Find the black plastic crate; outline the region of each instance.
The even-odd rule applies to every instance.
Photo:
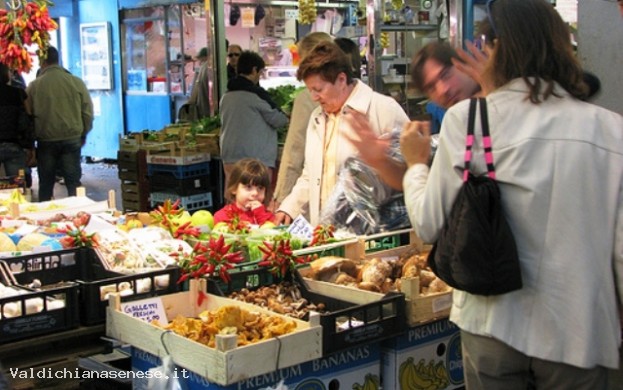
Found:
[[[24,294],[11,297],[0,298],[0,344],[3,344],[32,337],[74,329],[80,325],[78,310],[78,283],[66,282],[61,286],[39,291],[33,291],[29,290]],[[53,307],[51,302],[63,302],[63,307]],[[41,311],[32,306],[36,302],[41,302]]]
[[[122,301],[144,298],[178,292],[180,288],[177,282],[180,276],[179,267],[172,267],[135,274],[127,275],[107,270],[92,249],[83,248],[35,254],[5,259],[11,269],[16,280],[21,285],[29,286],[36,279],[40,280],[43,286],[66,281],[74,281],[78,283],[78,310],[82,324],[88,326],[102,323],[106,321],[107,293],[119,292]]]
[[[323,295],[307,289],[305,283],[296,277],[294,281],[298,286],[302,297],[313,303],[323,303],[327,311],[319,314],[319,322],[323,329],[323,356],[359,345],[368,344],[394,337],[406,331],[406,306],[405,295],[401,293],[387,293],[380,301],[364,304],[358,304]],[[207,284],[209,293],[226,296],[243,288],[253,289],[280,282],[280,279],[271,274],[267,268],[249,265],[245,268],[235,269],[230,273],[231,279],[230,283],[225,283],[219,279],[210,279]]]
[[[226,296],[236,291],[239,291],[244,288],[250,289],[254,289],[262,286],[266,286],[280,281],[264,267],[258,267],[256,262],[249,262],[236,265],[228,272],[231,278],[228,284],[220,278],[212,278],[208,279],[207,288],[209,293],[222,296]]]
[[[181,196],[189,196],[208,192],[212,189],[210,175],[204,175],[190,178],[178,179],[168,174],[156,173],[149,177],[149,188],[150,192],[172,192]]]

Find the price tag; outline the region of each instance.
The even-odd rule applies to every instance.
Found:
[[[294,20],[298,19],[299,14],[299,10],[297,9],[286,9],[285,12],[285,19],[290,20]]]
[[[244,28],[254,28],[255,26],[255,9],[250,7],[246,7],[241,9],[241,26]]]
[[[121,309],[124,313],[136,318],[138,318],[146,322],[150,322],[156,319],[161,325],[168,324],[168,320],[164,308],[162,301],[160,297],[154,297],[152,298],[136,301],[121,303]]]
[[[311,240],[313,237],[313,233],[314,227],[300,214],[292,223],[288,228],[288,232],[292,235],[299,238],[307,240]]]

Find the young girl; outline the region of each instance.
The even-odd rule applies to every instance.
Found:
[[[261,225],[266,222],[275,222],[275,217],[273,213],[267,210],[264,204],[267,189],[270,184],[270,178],[269,171],[263,163],[256,159],[246,158],[235,163],[228,181],[225,196],[230,203],[214,214],[214,223],[223,222],[228,222],[237,217],[242,221],[248,222],[252,224]]]

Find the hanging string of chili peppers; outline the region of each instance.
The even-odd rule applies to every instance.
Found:
[[[50,39],[50,32],[58,28],[56,22],[50,18],[48,9],[53,3],[48,0],[36,0],[32,1],[22,0],[9,0],[5,2],[7,9],[0,9],[0,62],[19,72],[29,72],[32,67],[32,56],[37,55],[40,61],[45,59]],[[37,45],[36,52],[28,52],[28,45]]]

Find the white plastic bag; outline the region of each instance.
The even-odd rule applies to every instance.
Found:
[[[184,389],[178,377],[174,363],[170,355],[167,355],[162,358],[162,365],[149,369],[149,374],[148,389],[153,390],[182,390]]]

